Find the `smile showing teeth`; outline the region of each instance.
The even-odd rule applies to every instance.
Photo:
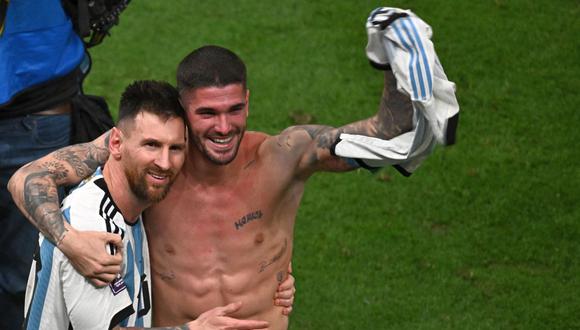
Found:
[[[233,137],[234,136],[231,136],[227,138],[210,138],[211,141],[218,144],[226,144],[232,141]]]
[[[161,180],[165,179],[167,177],[163,175],[158,175],[150,173],[151,176],[156,179]]]

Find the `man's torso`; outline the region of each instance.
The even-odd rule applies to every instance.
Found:
[[[191,175],[193,169],[186,164],[165,200],[147,211],[145,225],[148,233],[152,261],[154,296],[154,325],[167,325],[194,319],[208,309],[238,301],[244,302],[242,308],[235,317],[268,320],[272,329],[286,329],[288,320],[279,307],[274,307],[273,300],[279,282],[286,278],[288,265],[292,254],[294,221],[303,191],[304,181],[296,178],[293,169],[297,164],[297,159],[289,154],[284,141],[263,134],[248,132],[245,136],[234,164],[238,170],[231,173],[225,183],[202,184]]]

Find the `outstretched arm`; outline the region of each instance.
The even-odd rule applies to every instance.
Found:
[[[411,102],[408,96],[399,92],[396,85],[396,79],[391,71],[385,71],[383,93],[381,98],[378,112],[370,118],[346,125],[339,128],[317,125],[307,125],[290,127],[280,134],[279,138],[284,139],[290,138],[301,142],[297,144],[305,147],[296,149],[300,154],[300,160],[297,171],[301,175],[308,176],[317,171],[347,171],[359,167],[355,162],[331,155],[331,148],[342,133],[357,134],[387,140],[411,130],[413,126],[412,120],[413,116],[413,110]]]
[[[11,193],[15,203],[30,222],[61,250],[71,261],[74,267],[82,274],[88,277],[96,285],[101,286],[114,279],[116,273],[120,272],[120,265],[122,258],[120,253],[114,256],[107,255],[100,246],[108,243],[112,243],[122,248],[121,238],[117,235],[99,232],[80,232],[75,230],[67,224],[60,212],[57,187],[76,184],[95,171],[97,167],[105,163],[109,153],[108,146],[109,131],[92,142],[62,148],[24,166],[13,175],[8,184],[8,189]]]

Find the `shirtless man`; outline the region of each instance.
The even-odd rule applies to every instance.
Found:
[[[243,306],[234,317],[269,321],[271,329],[286,329],[289,321],[272,302],[277,286],[286,276],[292,253],[294,221],[307,179],[317,171],[348,171],[359,167],[354,161],[331,155],[331,147],[341,133],[353,133],[387,139],[412,129],[412,110],[407,97],[397,92],[393,74],[385,71],[385,86],[378,114],[368,119],[338,128],[314,125],[290,127],[273,137],[259,132],[245,132],[249,106],[249,92],[246,87],[245,66],[238,56],[226,49],[214,46],[206,46],[192,52],[179,65],[177,79],[181,102],[185,109],[190,126],[188,155],[183,167],[166,199],[145,211],[145,225],[149,239],[153,278],[154,325],[162,326],[185,322],[194,319],[207,309],[242,300]],[[52,154],[16,174],[15,179],[20,182],[36,168],[48,168],[60,184],[74,182],[102,162],[108,154],[104,144],[109,135],[104,135],[92,143],[68,147]],[[80,250],[65,247],[86,243],[80,233],[71,229],[66,233],[59,216],[55,221],[44,217],[35,223],[59,242],[64,253],[72,260]],[[39,215],[38,205],[24,200],[32,187],[13,185],[11,190],[17,203],[29,214]],[[75,170],[65,172],[58,169],[71,167]],[[103,269],[98,273],[107,273],[111,269]]]
[[[150,328],[151,322],[151,293],[148,282],[151,276],[147,241],[141,219],[141,212],[149,206],[163,199],[184,163],[186,152],[186,137],[185,114],[178,100],[178,94],[174,87],[167,83],[154,81],[137,81],[128,86],[122,96],[118,125],[111,130],[108,148],[110,152],[105,168],[99,169],[69,194],[63,203],[62,212],[71,226],[85,230],[121,233],[122,245],[117,247],[117,253],[123,254],[127,262],[119,277],[111,287],[97,288],[86,281],[84,277],[73,270],[67,259],[49,242],[42,237],[38,254],[31,268],[27,293],[28,306],[24,328],[29,329],[63,329],[67,328],[94,329],[134,329],[138,326]],[[228,313],[240,306],[236,304],[216,308],[203,314],[197,319],[174,329],[210,329],[225,327],[244,329],[264,329],[269,325],[263,321],[237,320],[227,317]]]
[[[244,305],[233,317],[266,320],[272,329],[287,329],[289,320],[270,302],[278,283],[287,276],[287,269],[292,254],[294,222],[307,179],[317,171],[343,172],[359,168],[358,161],[335,156],[331,150],[343,132],[386,140],[413,130],[413,109],[408,96],[397,91],[396,81],[392,71],[385,71],[383,93],[378,112],[370,118],[338,128],[316,125],[292,126],[273,136],[258,132],[245,132],[247,117],[249,113],[249,92],[246,87],[245,66],[238,56],[226,49],[215,46],[206,46],[192,52],[178,66],[177,81],[181,102],[186,111],[190,126],[188,157],[167,198],[145,212],[145,225],[150,238],[155,309],[154,325],[177,324],[196,317],[205,309],[241,300]],[[78,259],[78,266],[97,281],[108,281],[116,269],[111,260],[93,253],[92,259],[78,257],[75,251],[89,251],[91,245],[103,244],[108,238],[89,239],[88,233],[80,233],[64,228],[60,217],[51,215],[49,210],[57,205],[26,199],[31,188],[17,184],[10,188],[18,205],[36,218],[30,220],[60,243],[60,249],[71,259]],[[104,145],[106,134],[92,143],[65,148],[30,166],[28,170],[16,174],[20,183],[28,175],[43,170],[48,173],[45,189],[55,189],[55,183],[71,184],[102,162],[107,155]],[[75,169],[65,173],[58,168],[66,167]]]

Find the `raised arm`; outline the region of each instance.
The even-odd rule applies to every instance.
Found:
[[[355,162],[332,155],[331,149],[341,133],[357,134],[387,140],[406,132],[412,129],[413,108],[408,96],[397,91],[395,78],[391,71],[384,71],[384,87],[378,112],[370,118],[346,125],[339,128],[317,125],[307,125],[290,127],[280,134],[281,139],[291,138],[298,141],[297,145],[303,145],[297,152],[301,153],[297,170],[299,175],[308,176],[317,171],[347,171],[359,167]]]
[[[76,231],[68,225],[62,216],[59,208],[58,187],[74,185],[95,171],[97,167],[105,163],[109,153],[108,146],[109,131],[92,142],[62,148],[24,166],[13,175],[8,184],[8,188],[15,203],[28,220],[64,253],[79,272],[87,277],[96,285],[101,286],[114,279],[115,275],[120,271],[121,253],[114,256],[107,255],[101,247],[107,243],[112,243],[122,248],[121,238],[117,235],[107,233],[85,232]]]
[[[385,86],[378,113],[371,118],[336,129],[318,126],[303,126],[293,127],[283,132],[280,136],[282,140],[277,141],[279,145],[287,141],[293,142],[290,154],[294,158],[298,175],[305,177],[318,170],[343,171],[357,167],[357,165],[373,167],[393,165],[404,175],[409,175],[418,168],[437,144],[446,145],[454,145],[459,113],[459,106],[455,96],[455,84],[447,79],[431,41],[432,29],[428,24],[409,10],[387,7],[379,7],[371,12],[365,24],[368,37],[366,52],[367,58],[376,69],[385,70]],[[333,154],[356,159],[334,157]]]

